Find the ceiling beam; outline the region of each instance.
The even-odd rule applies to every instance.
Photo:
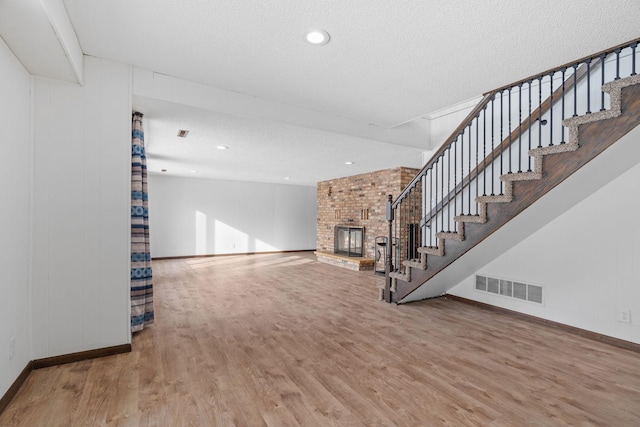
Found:
[[[22,0],[0,2],[0,35],[31,75],[82,84],[83,82],[83,53],[65,8],[61,0]]]
[[[258,119],[276,121],[302,127],[315,129],[380,141],[392,144],[423,149],[430,149],[429,130],[429,120],[422,118],[391,128],[385,128],[368,123],[360,122],[344,117],[325,113],[246,94],[218,88],[154,72],[146,69],[134,68],[133,87],[133,95],[186,105],[211,111]]]

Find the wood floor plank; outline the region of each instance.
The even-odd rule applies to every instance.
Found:
[[[378,302],[376,288],[381,279],[370,272],[356,272],[316,262],[311,252],[153,261],[156,323],[133,336],[133,352],[33,371],[0,418],[0,426],[266,426],[480,426],[640,425],[640,354],[601,343],[559,329],[444,298],[397,306]]]

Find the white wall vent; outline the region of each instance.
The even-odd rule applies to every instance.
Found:
[[[543,304],[543,287],[536,285],[496,278],[479,275],[475,275],[475,289],[478,291],[495,294],[540,304]]]

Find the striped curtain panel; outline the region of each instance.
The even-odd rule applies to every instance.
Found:
[[[132,133],[131,216],[131,324],[132,332],[137,332],[154,322],[152,272],[149,239],[147,177],[146,158],[144,144],[143,117],[142,113],[134,112],[132,116]]]

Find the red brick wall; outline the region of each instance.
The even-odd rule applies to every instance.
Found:
[[[394,200],[414,177],[419,170],[411,168],[401,167],[326,181],[319,182],[317,188],[318,217],[317,222],[317,251],[334,251],[334,229],[335,225],[365,226],[365,257],[374,258],[374,249],[375,237],[384,236],[388,233],[385,208],[388,194],[393,195]]]

